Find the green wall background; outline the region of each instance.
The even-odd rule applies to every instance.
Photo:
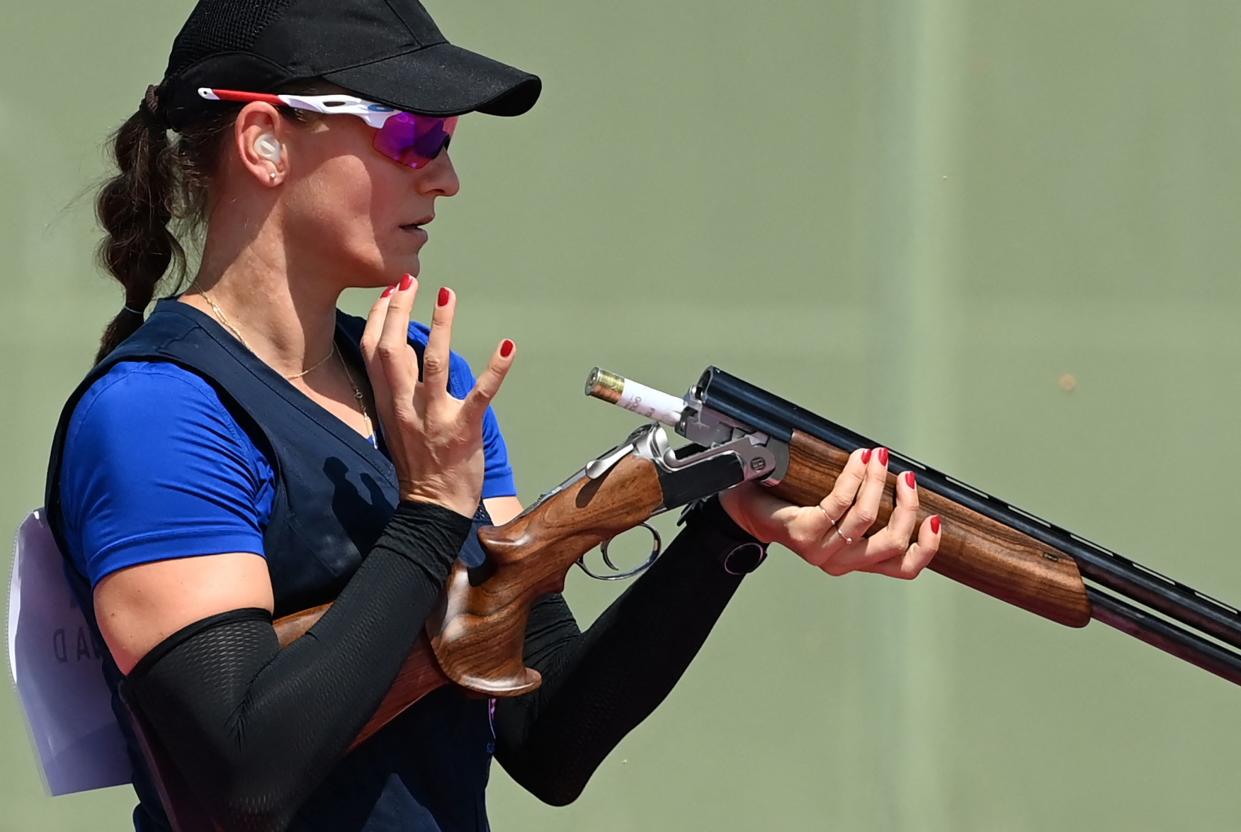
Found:
[[[453,147],[464,190],[441,208],[423,279],[457,287],[464,305],[456,347],[477,361],[501,335],[517,339],[523,355],[499,404],[523,494],[529,499],[632,429],[634,420],[579,395],[585,372],[597,363],[676,392],[714,362],[952,474],[1225,599],[1241,599],[1236,527],[1241,447],[1236,427],[1241,394],[1241,284],[1241,57],[1241,5],[1223,0],[846,0],[457,3],[429,1],[449,38],[542,73],[547,91],[533,114],[517,121],[469,118]],[[551,810],[524,794],[496,767],[489,799],[497,830],[941,830],[1232,829],[1241,817],[1241,747],[1234,734],[1241,690],[1100,625],[1070,632],[928,574],[910,585],[863,575],[831,580],[781,549],[746,584],[672,698],[610,757],[576,805]],[[94,267],[90,190],[104,173],[102,140],[158,78],[189,2],[103,2],[54,5],[6,2],[0,56],[0,249],[7,257],[0,348],[0,431],[8,471],[0,481],[0,528],[10,529],[40,500],[47,444],[61,403],[83,371],[120,294]],[[0,697],[0,829],[124,830],[132,796],[123,789],[53,800],[43,796],[14,694]],[[568,597],[588,620],[620,590],[573,576]]]

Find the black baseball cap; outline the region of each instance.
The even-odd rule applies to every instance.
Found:
[[[473,111],[502,116],[518,116],[531,108],[542,91],[539,77],[448,42],[419,0],[199,0],[174,42],[164,79],[156,91],[160,116],[174,129],[190,123],[213,106],[198,95],[199,87],[273,93],[289,82],[322,79],[360,96],[401,110],[436,116],[458,115]]]

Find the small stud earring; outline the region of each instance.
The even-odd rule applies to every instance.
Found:
[[[275,183],[277,177],[277,173],[272,170],[269,174],[269,178],[270,182]]]

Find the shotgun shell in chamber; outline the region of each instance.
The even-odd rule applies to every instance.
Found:
[[[682,399],[625,378],[615,373],[596,367],[591,371],[585,386],[586,394],[621,407],[644,417],[669,425],[676,426],[686,405]]]

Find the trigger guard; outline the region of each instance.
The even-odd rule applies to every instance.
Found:
[[[598,580],[611,581],[628,579],[644,572],[652,565],[661,553],[662,549],[662,540],[658,531],[647,523],[641,523],[633,528],[643,527],[652,535],[652,546],[650,554],[645,562],[631,570],[622,572],[613,564],[608,554],[609,544],[616,538],[610,538],[602,542],[599,548],[605,564],[615,572],[620,573],[613,575],[602,575],[594,573],[586,564],[585,556],[578,561],[578,566],[589,576]]]

